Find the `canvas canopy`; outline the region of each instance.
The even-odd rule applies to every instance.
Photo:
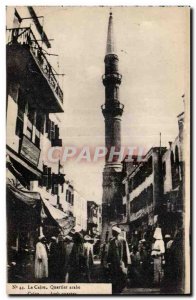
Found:
[[[16,224],[20,224],[24,226],[29,224],[31,226],[35,225],[39,225],[42,219],[43,219],[49,224],[55,225],[60,227],[67,235],[74,225],[74,217],[58,209],[51,205],[47,199],[42,198],[41,194],[37,192],[33,192],[25,189],[24,187],[20,188],[14,186],[13,181],[8,178],[7,181],[7,192],[8,204],[7,202],[8,213],[14,217],[12,219],[18,220]]]
[[[45,211],[49,213],[52,218],[56,221],[59,226],[65,233],[66,234],[70,233],[69,232],[73,227],[75,223],[75,218],[69,214],[60,210],[56,208],[52,205],[49,202],[49,201],[43,198],[42,200],[45,207],[46,208]]]

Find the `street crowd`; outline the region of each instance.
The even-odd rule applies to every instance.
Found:
[[[83,236],[78,232],[72,232],[63,238],[52,236],[48,242],[43,234],[40,236],[36,245],[35,258],[35,277],[38,282],[51,282],[84,283],[97,282],[92,280],[94,270],[94,259],[99,258],[101,262],[99,270],[100,274],[101,282],[112,283],[112,290],[114,294],[121,293],[125,287],[149,287],[160,286],[163,293],[173,293],[181,282],[182,272],[182,235],[181,231],[177,231],[173,240],[170,234],[166,234],[163,239],[161,228],[157,227],[154,232],[153,239],[153,243],[149,244],[147,238],[137,241],[128,244],[127,240],[121,235],[121,230],[117,225],[112,227],[112,237],[108,238],[107,233],[105,241],[102,245],[99,239],[95,242],[94,238],[88,235]]]
[[[130,243],[128,244],[126,240],[120,236],[122,230],[116,226],[112,229],[112,239],[108,240],[107,236],[105,242],[102,247],[102,264],[104,268],[106,276],[107,277],[111,278],[113,293],[121,293],[125,287],[132,288],[132,287],[147,288],[159,287],[161,293],[181,293],[183,272],[183,238],[181,229],[176,229],[173,237],[169,234],[165,234],[163,239],[161,228],[156,227],[152,235],[147,232],[143,235],[146,237],[140,240],[138,238],[137,230],[134,234]]]
[[[94,240],[88,235],[82,236],[80,233],[72,231],[70,234],[64,237],[54,236],[48,241],[44,235],[40,236],[36,245],[35,258],[35,278],[40,282],[63,282],[72,283],[87,282],[91,282],[90,272],[93,265],[93,246]]]

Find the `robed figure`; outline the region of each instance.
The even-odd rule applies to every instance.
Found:
[[[127,270],[128,266],[130,263],[130,256],[128,246],[126,240],[120,236],[121,230],[119,227],[113,225],[112,230],[112,236],[113,236],[109,243],[107,261],[109,265],[111,277],[112,285],[112,290],[114,294],[117,294],[121,292],[126,285],[127,274]]]
[[[36,245],[35,260],[35,278],[41,280],[39,281],[44,281],[44,279],[48,278],[48,256],[46,246],[46,240],[44,236],[41,236],[40,235],[39,240]]]

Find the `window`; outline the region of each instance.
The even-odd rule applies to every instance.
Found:
[[[23,119],[22,119],[19,117],[17,117],[16,126],[16,135],[20,138],[22,138],[23,132],[23,126],[24,124]]]
[[[28,114],[27,127],[26,134],[29,139],[32,140],[33,130],[33,126],[35,119],[35,110],[30,107],[29,106]]]
[[[32,140],[33,125],[28,119],[27,126],[26,134],[29,139]]]
[[[48,134],[48,138],[51,140],[58,139],[59,137],[59,129],[58,125],[55,125],[55,123],[49,119],[49,116],[47,116],[46,125],[46,131]]]
[[[40,148],[40,144],[41,134],[45,133],[44,132],[44,122],[45,116],[43,112],[38,112],[40,111],[36,112],[36,116],[35,125],[36,128],[35,133],[35,145],[39,148]]]
[[[176,174],[175,165],[174,158],[174,154],[172,150],[171,153],[170,159],[171,163],[171,170],[172,184],[172,186],[173,190],[176,186],[176,179],[175,181]]]
[[[49,140],[55,139],[55,126],[54,122],[51,121],[50,134],[49,133],[50,137],[49,139],[51,139]]]
[[[58,184],[57,183],[53,183],[52,186],[52,194],[54,195],[58,195]]]
[[[49,116],[47,116],[46,125],[46,132],[48,133],[48,137],[50,140],[54,138],[55,136],[55,126],[54,122],[52,122],[49,118]]]
[[[70,190],[69,192],[69,203],[71,204],[72,199],[72,195]]]
[[[176,165],[179,165],[179,154],[178,147],[176,144],[175,151],[175,161]]]
[[[21,138],[22,138],[23,132],[24,119],[25,107],[25,100],[22,94],[20,89],[19,88],[18,101],[18,108],[16,124],[16,135]]]
[[[44,132],[44,115],[43,111],[42,113],[37,112],[36,121],[36,128],[39,132],[43,134]]]
[[[59,139],[59,129],[58,125],[55,125],[55,139]]]
[[[36,128],[35,135],[35,143],[36,147],[40,148],[40,133]]]
[[[66,202],[68,202],[68,198],[69,190],[66,190]]]
[[[49,136],[51,123],[51,120],[50,120],[48,115],[47,114],[46,121],[46,131],[48,134],[48,138]]]
[[[43,165],[43,172],[42,181],[42,185],[46,187],[47,190],[51,188],[52,183],[51,172],[51,168],[50,168],[45,165]]]
[[[71,205],[74,205],[74,194],[71,194]]]

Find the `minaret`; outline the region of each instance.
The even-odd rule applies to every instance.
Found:
[[[119,89],[122,77],[118,70],[118,64],[119,60],[116,52],[114,40],[113,27],[113,17],[111,12],[109,18],[106,52],[104,61],[105,65],[105,73],[102,77],[103,83],[105,87],[105,104],[101,106],[103,115],[105,120],[105,145],[109,154],[106,156],[105,165],[103,173],[103,186],[102,209],[102,235],[104,240],[106,231],[110,231],[112,223],[119,223],[122,212],[122,201],[121,186],[122,166],[118,155],[114,156],[111,161],[111,155],[114,150],[117,154],[121,149],[121,121],[124,105],[119,102]]]

